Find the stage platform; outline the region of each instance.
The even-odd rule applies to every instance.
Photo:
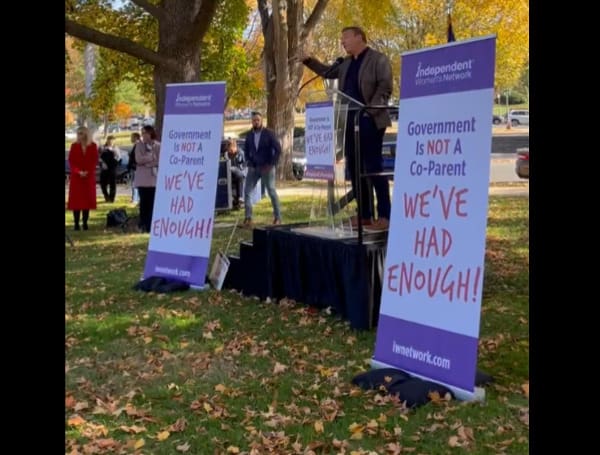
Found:
[[[355,234],[325,232],[306,223],[260,227],[253,229],[252,242],[241,242],[239,256],[229,255],[231,263],[223,287],[242,291],[244,295],[275,299],[289,298],[301,303],[319,308],[330,307],[333,313],[350,322],[351,327],[357,329],[370,329],[376,326],[379,312],[387,237],[387,232],[364,232],[363,244],[359,245]]]

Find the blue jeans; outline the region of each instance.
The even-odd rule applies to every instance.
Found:
[[[132,202],[134,203],[138,203],[139,201],[139,194],[138,190],[134,185],[135,170],[131,170],[130,173],[130,178],[129,180],[131,185],[132,195]]]
[[[264,183],[267,192],[271,200],[273,209],[274,219],[281,220],[280,203],[275,187],[276,167],[271,165],[269,170],[262,168],[248,167],[248,172],[246,176],[246,182],[244,192],[245,218],[250,219],[252,218],[252,206],[251,195],[259,179]]]

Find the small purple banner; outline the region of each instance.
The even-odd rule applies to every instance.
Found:
[[[334,180],[334,165],[308,165],[305,173],[305,177],[313,179]]]
[[[486,39],[480,39],[468,42],[458,42],[438,48],[422,50],[403,54],[402,59],[402,73],[400,91],[400,99],[413,98],[438,94],[468,91],[490,88],[494,88],[495,48],[496,42],[494,36]]]
[[[400,368],[452,385],[467,391],[473,391],[476,371],[476,362],[472,361],[477,358],[478,340],[479,339],[380,314],[379,318],[376,345],[374,358],[390,365],[401,365]]]
[[[332,107],[333,105],[333,101],[329,100],[325,101],[315,102],[313,102],[306,103],[305,106],[307,108],[311,108],[328,107]]]
[[[167,84],[165,107],[165,115],[213,114],[223,113],[225,106],[225,82],[191,83],[187,85],[177,84]],[[203,90],[199,90],[200,85],[204,85]]]
[[[167,253],[149,250],[148,251],[144,273],[145,278],[153,276],[157,276],[179,280],[197,286],[204,286],[205,282],[205,274],[208,264],[208,258],[195,256],[189,256],[178,254]]]

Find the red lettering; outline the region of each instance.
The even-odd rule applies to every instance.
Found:
[[[392,266],[388,268],[388,274],[387,285],[389,290],[393,292],[397,292],[397,288],[392,287],[392,281],[397,280],[398,276],[392,273],[398,269],[398,265],[396,264]]]
[[[168,190],[172,190],[173,188],[177,190],[181,190],[181,186],[182,174],[176,174],[178,175],[165,176],[165,188]]]

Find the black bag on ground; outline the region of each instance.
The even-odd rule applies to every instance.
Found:
[[[107,228],[114,227],[121,227],[127,224],[128,218],[126,210],[122,208],[114,209],[108,212],[107,216],[106,225]]]
[[[133,286],[133,290],[137,290],[147,292],[168,293],[187,290],[191,287],[188,283],[173,279],[164,278],[164,277],[152,276],[140,281]]]

